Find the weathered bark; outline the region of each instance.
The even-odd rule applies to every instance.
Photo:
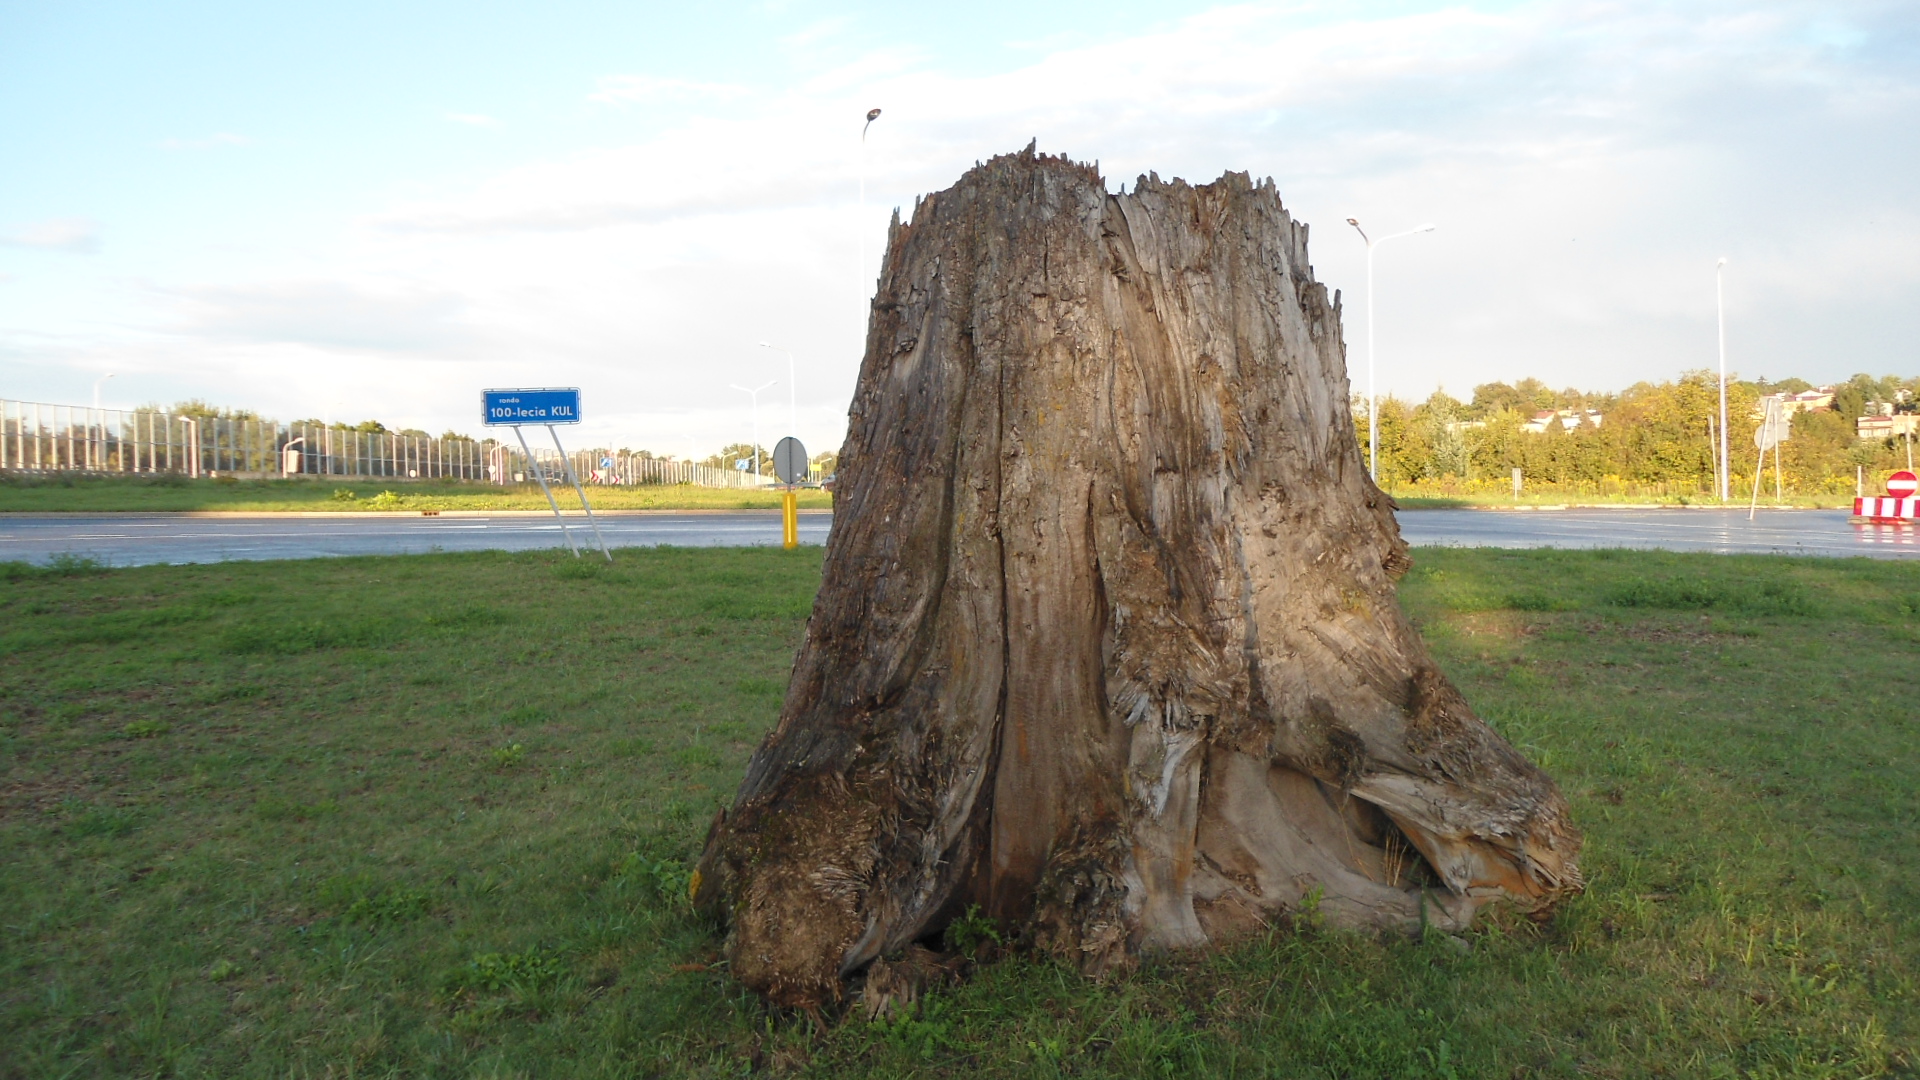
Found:
[[[1538,911],[1579,885],[1577,835],[1554,783],[1485,726],[1441,674],[1396,602],[1393,582],[1410,564],[1387,499],[1367,478],[1350,417],[1338,304],[1311,277],[1304,226],[1291,221],[1273,187],[1234,173],[1202,188],[1143,176],[1132,193],[1109,194],[1095,169],[1028,149],[979,166],[893,225],[840,468],[825,574],[777,727],[754,755],[733,807],[714,824],[695,884],[698,902],[728,919],[731,971],[778,1004],[807,1008],[837,998],[848,975],[933,933],[972,903],[1042,948],[1099,971],[1137,950],[1203,946],[1260,928],[1314,895],[1329,922],[1364,927],[1460,927],[1495,896]]]

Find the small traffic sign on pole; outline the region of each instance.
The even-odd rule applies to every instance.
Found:
[[[1887,481],[1887,493],[1892,498],[1905,498],[1914,496],[1920,489],[1920,478],[1914,471],[1901,470],[1893,473]]]
[[[773,451],[774,466],[777,477],[785,484],[795,484],[803,482],[808,472],[808,460],[807,453],[802,443],[796,438],[790,436],[781,439]]]
[[[783,494],[783,546],[789,550],[798,547],[797,510],[797,495],[793,486],[803,481],[808,473],[808,458],[804,446],[797,438],[791,436],[780,439],[773,452],[776,476],[789,487]]]

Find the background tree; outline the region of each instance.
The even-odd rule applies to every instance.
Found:
[[[1420,471],[1422,478],[1433,480],[1469,477],[1472,465],[1466,430],[1461,426],[1465,422],[1465,406],[1439,388],[1416,411],[1415,422],[1426,445],[1426,459]]]
[[[701,464],[716,468],[734,470],[739,468],[737,463],[743,460],[748,463],[746,470],[752,473],[757,449],[753,444],[741,443],[733,443],[723,448],[717,453],[702,460]],[[758,450],[759,475],[774,475],[770,449],[761,446]]]

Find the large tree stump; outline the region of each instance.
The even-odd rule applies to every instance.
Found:
[[[1095,168],[1027,150],[979,166],[893,224],[844,448],[824,577],[776,729],[755,752],[733,806],[715,821],[695,880],[696,901],[727,920],[732,973],[779,1005],[808,1008],[839,998],[844,979],[977,905],[1032,944],[1097,972],[1139,950],[1200,947],[1257,930],[1315,896],[1328,922],[1355,927],[1459,927],[1496,896],[1537,912],[1579,885],[1578,838],[1556,785],[1481,722],[1441,673],[1396,601],[1393,582],[1410,564],[1387,499],[1367,477],[1351,419],[1338,303],[1311,277],[1304,226],[1291,220],[1273,187],[1233,173],[1206,187],[1143,176],[1132,193],[1109,194]]]

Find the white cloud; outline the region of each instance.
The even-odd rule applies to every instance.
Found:
[[[28,225],[15,232],[0,237],[0,246],[80,253],[93,253],[99,251],[98,225],[91,220],[79,217],[69,217],[45,220]]]
[[[177,301],[178,320],[166,328],[173,334],[193,338],[260,344],[277,344],[398,354],[433,354],[465,343],[468,300],[457,293],[381,283],[370,285],[331,280],[292,280],[242,286],[196,286],[161,289],[162,294]]]
[[[602,104],[643,104],[697,100],[727,101],[746,96],[749,92],[747,88],[733,84],[705,82],[641,75],[617,75],[598,78],[596,90],[587,97],[589,101]]]
[[[858,359],[862,318],[890,210],[950,184],[974,161],[1027,144],[1100,162],[1115,187],[1150,169],[1203,182],[1230,168],[1276,177],[1290,210],[1310,224],[1319,279],[1347,291],[1347,336],[1357,384],[1364,370],[1363,249],[1344,217],[1388,232],[1432,219],[1441,229],[1383,247],[1376,262],[1381,390],[1415,395],[1535,374],[1556,384],[1610,389],[1713,362],[1713,260],[1728,254],[1729,346],[1737,370],[1822,379],[1913,362],[1920,329],[1920,226],[1908,180],[1920,167],[1920,75],[1888,41],[1911,40],[1918,18],[1908,9],[1837,5],[1748,9],[1643,3],[1541,3],[1494,15],[1461,9],[1381,19],[1341,19],[1336,10],[1236,7],[1205,13],[1150,34],[1051,52],[1014,71],[974,76],[902,48],[880,51],[772,91],[635,76],[603,79],[593,100],[658,111],[666,122],[637,141],[529,162],[465,186],[416,195],[362,220],[322,257],[257,268],[244,281],[162,289],[164,335],[134,342],[244,403],[283,415],[312,414],[315,395],[339,394],[363,412],[429,428],[466,425],[479,385],[580,384],[588,393],[589,437],[697,456],[747,434],[748,403],[726,386],[782,380],[762,404],[763,442],[793,422],[813,450],[837,445]],[[753,345],[764,338],[796,350],[800,385],[790,407],[785,360]],[[885,107],[862,160],[859,131],[866,109]]]
[[[204,138],[192,139],[170,138],[162,140],[157,144],[159,148],[170,151],[195,150],[209,149],[227,146],[239,146],[250,145],[251,140],[241,135],[222,132]]]

